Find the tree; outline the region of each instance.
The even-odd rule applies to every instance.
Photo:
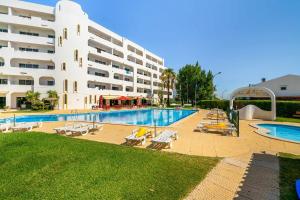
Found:
[[[39,101],[40,95],[40,93],[38,92],[31,91],[27,91],[26,94],[26,99],[29,103],[33,104],[38,101]]]
[[[160,78],[162,82],[163,86],[163,88],[167,89],[167,106],[170,106],[170,90],[174,88],[174,84],[176,79],[176,75],[174,71],[172,70],[174,69],[167,68],[169,69],[165,69],[162,73]]]
[[[31,105],[32,110],[42,110],[44,108],[44,104],[40,99],[40,93],[38,92],[31,91],[27,91],[26,94],[26,99]]]
[[[208,99],[213,99],[214,97],[215,87],[213,83],[213,76],[211,71],[206,72],[206,71],[202,69],[198,62],[194,65],[190,64],[186,65],[180,69],[177,76],[176,87],[177,92],[180,97],[182,105],[183,105],[185,101],[187,103],[191,103],[195,106],[197,100]]]
[[[53,109],[57,106],[59,98],[57,91],[53,90],[48,90],[50,91],[47,91],[48,96],[48,100],[50,103],[51,109]]]

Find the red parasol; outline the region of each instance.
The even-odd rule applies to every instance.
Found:
[[[100,95],[99,100],[99,107],[102,108],[103,108],[103,97],[104,96]]]
[[[126,101],[127,100],[131,100],[131,98],[123,96],[121,96],[117,98],[117,100]]]

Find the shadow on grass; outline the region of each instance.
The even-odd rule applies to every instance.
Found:
[[[261,153],[254,153],[248,165],[242,181],[241,182],[237,193],[236,194],[235,200],[254,199],[252,200],[264,199],[275,200],[279,199],[279,166],[278,157],[273,155]]]

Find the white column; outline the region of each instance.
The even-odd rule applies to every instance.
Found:
[[[6,96],[6,107],[7,105],[10,109],[11,107],[11,93],[7,93]]]

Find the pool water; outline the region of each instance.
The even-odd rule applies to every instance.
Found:
[[[296,126],[285,125],[275,124],[258,124],[258,126],[269,130],[270,131],[269,134],[270,135],[274,137],[288,140],[298,142],[300,142],[300,127]]]
[[[153,125],[160,126],[167,126],[172,124],[196,112],[195,110],[185,110],[163,109],[144,109],[142,110],[115,111],[105,112],[90,113],[70,114],[48,115],[40,115],[16,116],[16,122],[45,122],[68,121],[91,121],[108,123],[117,124],[140,125],[155,126]],[[13,121],[13,118],[7,118],[5,119],[1,119],[0,123],[4,123],[8,121]]]

